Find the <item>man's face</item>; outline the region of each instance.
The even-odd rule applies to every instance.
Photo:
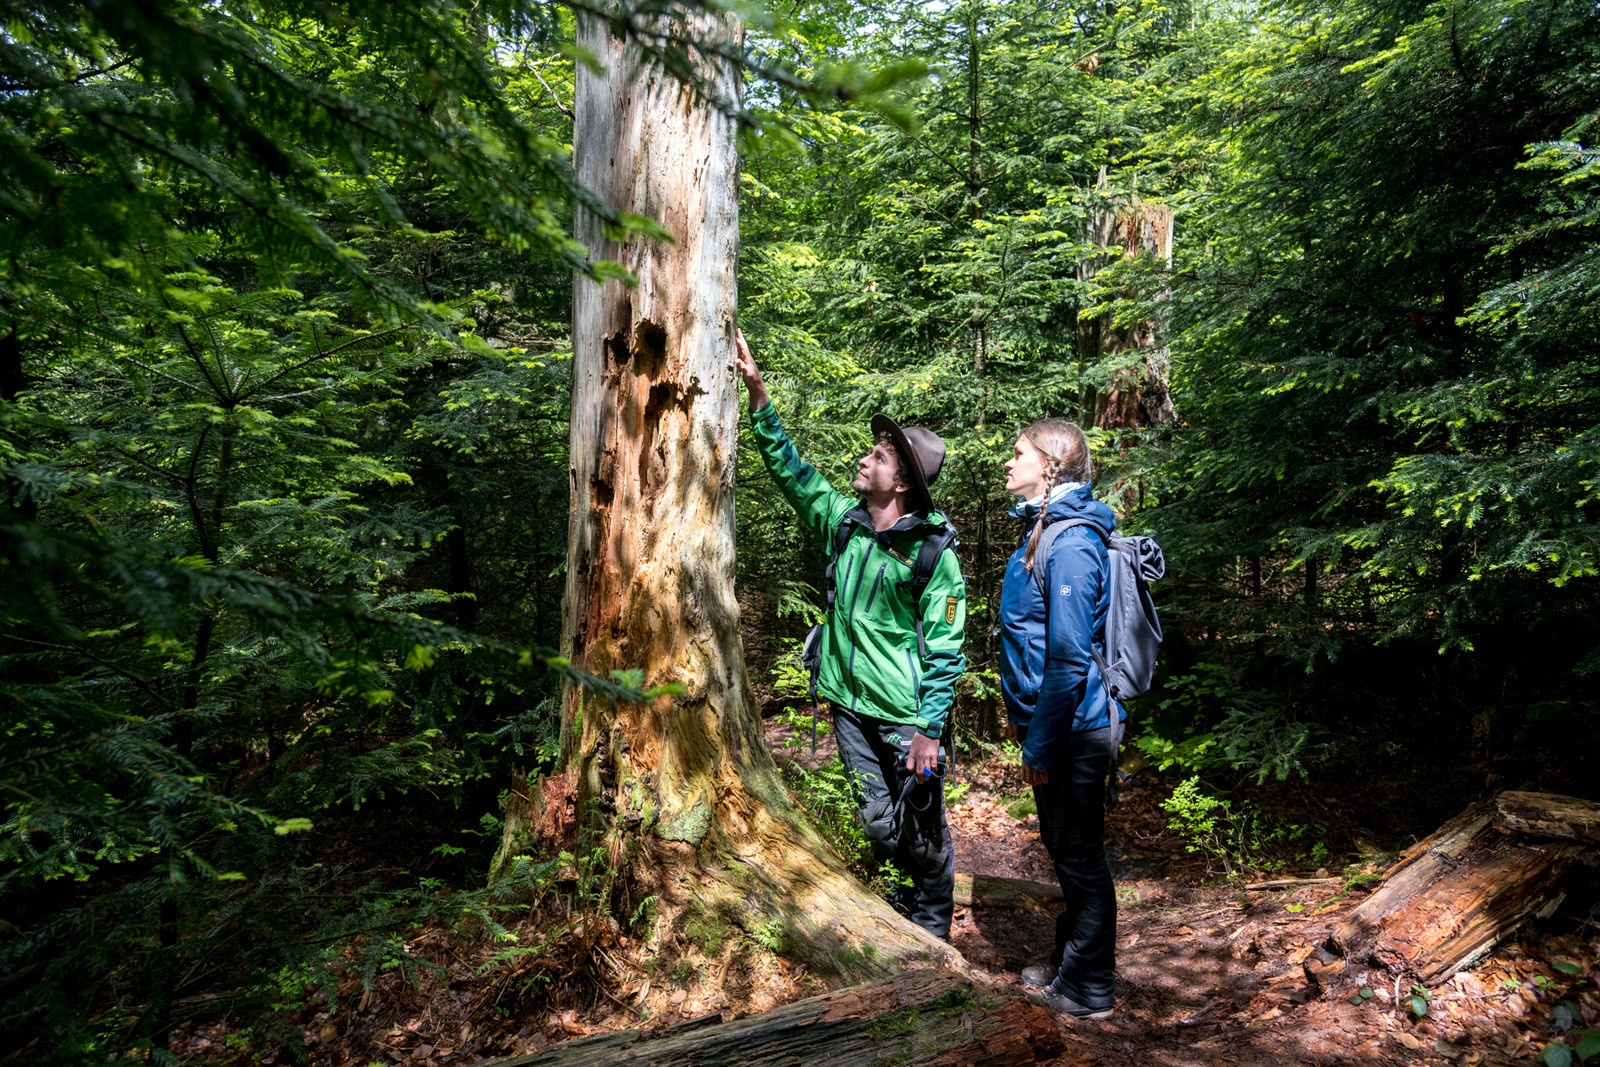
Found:
[[[892,447],[884,443],[879,443],[858,461],[858,474],[852,485],[853,490],[872,500],[883,501],[893,496],[897,489],[902,491],[908,488],[898,479],[898,461]]]

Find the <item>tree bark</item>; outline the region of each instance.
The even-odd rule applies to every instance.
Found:
[[[905,1064],[988,1065],[1058,1062],[1066,1047],[1063,1032],[1047,1010],[1006,989],[982,987],[961,976],[925,969],[910,971],[880,983],[842,990],[728,1022],[715,1015],[687,1021],[654,1033],[626,1030],[571,1041],[529,1056],[490,1061],[484,1067],[583,1067],[590,1064],[647,1063],[658,1066],[736,1063],[746,1066],[890,1062]]]
[[[741,93],[736,68],[693,47],[709,40],[735,52],[742,31],[733,17],[701,12],[661,26],[697,55],[698,92],[643,58],[636,41],[616,38],[604,22],[580,12],[577,42],[605,64],[600,73],[579,65],[575,101],[575,164],[579,180],[615,211],[650,217],[666,228],[671,241],[634,237],[620,244],[596,212],[579,207],[575,228],[592,261],[620,262],[638,283],[577,277],[574,296],[569,547],[561,649],[575,666],[603,677],[616,670],[641,669],[645,686],[682,685],[682,694],[620,707],[569,686],[562,709],[562,750],[575,780],[578,820],[601,836],[636,894],[623,909],[653,895],[659,933],[676,921],[742,928],[769,943],[777,930],[813,968],[859,978],[884,976],[911,962],[964,966],[958,953],[908,923],[858,883],[794,809],[767,749],[743,661],[734,588],[734,483],[741,388],[733,365],[738,241],[736,123],[727,110]]]

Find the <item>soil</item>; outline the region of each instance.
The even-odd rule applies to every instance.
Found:
[[[1414,991],[1386,972],[1353,972],[1324,988],[1316,974],[1331,958],[1321,948],[1332,928],[1376,880],[1377,864],[1368,864],[1365,879],[1287,865],[1257,878],[1280,886],[1228,878],[1166,828],[1171,781],[1147,773],[1136,777],[1107,823],[1119,905],[1117,1009],[1106,1020],[1059,1020],[1068,1052],[1056,1062],[1200,1067],[1349,1064],[1504,1065],[1533,1062],[1553,1040],[1577,1048],[1583,1029],[1600,1023],[1600,932],[1591,915],[1559,915],[1550,926],[1564,932],[1508,945],[1413,1003]],[[322,1065],[389,1063],[455,1065],[535,1051],[569,1038],[605,1030],[665,1026],[715,1013],[731,1018],[826,991],[823,980],[771,954],[701,951],[687,941],[646,946],[614,924],[592,936],[566,934],[516,962],[485,971],[482,964],[505,945],[443,929],[424,930],[403,951],[429,963],[402,976],[384,972],[364,991],[355,959],[341,971],[342,1000],[333,1006],[317,993],[281,1020],[303,1043],[302,1061]],[[1054,882],[1014,761],[998,748],[955,768],[957,800],[948,808],[958,871],[1048,883]],[[1045,958],[1053,940],[1054,906],[957,907],[951,940],[975,968],[1002,982],[1020,983],[1020,968]],[[770,714],[766,735],[780,761],[814,769],[834,755],[825,729],[812,755],[808,718]],[[226,1054],[227,1019],[180,1032],[180,1059],[242,1061]],[[516,932],[524,946],[564,919],[548,911],[529,916]],[[1327,808],[1303,816],[1330,840],[1358,839],[1354,827],[1326,825],[1334,816]],[[292,1063],[291,1040],[251,1062]]]

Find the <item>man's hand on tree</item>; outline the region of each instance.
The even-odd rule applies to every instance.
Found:
[[[929,738],[919,731],[914,733],[911,742],[906,766],[909,772],[921,776],[924,772],[931,773],[937,768],[939,740],[935,738]]]
[[[749,393],[751,410],[754,411],[764,406],[771,400],[761,373],[740,330],[736,329],[736,365]]]

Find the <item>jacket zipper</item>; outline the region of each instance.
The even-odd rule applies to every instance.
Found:
[[[905,654],[911,679],[912,678],[914,698],[917,708],[920,708],[920,679],[911,650],[907,647]]]
[[[881,565],[870,594],[865,610],[870,613],[878,591],[882,583],[887,564],[885,563]]]

